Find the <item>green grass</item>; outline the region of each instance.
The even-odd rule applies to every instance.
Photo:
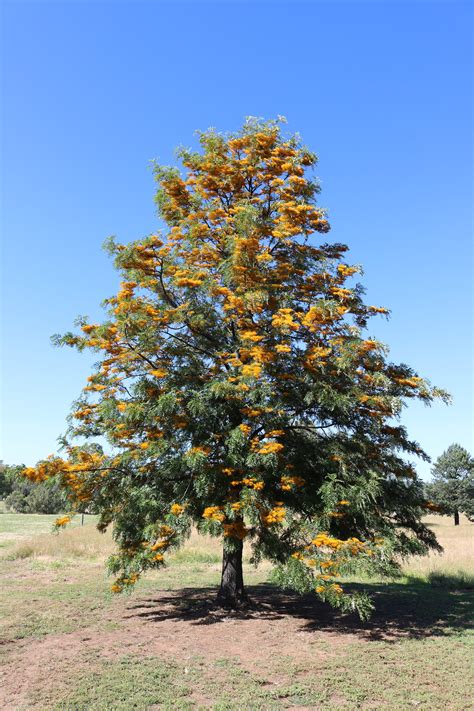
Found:
[[[328,656],[322,664],[319,658],[304,667],[293,663],[289,652],[274,661],[269,670],[272,681],[267,681],[257,669],[252,673],[242,666],[238,658],[226,658],[210,661],[196,656],[185,663],[153,657],[137,658],[126,656],[112,663],[105,663],[99,659],[89,659],[81,670],[69,676],[61,686],[32,698],[35,704],[44,708],[69,709],[76,711],[107,711],[111,709],[147,709],[156,704],[162,709],[192,709],[209,707],[218,711],[233,711],[267,709],[281,709],[293,706],[332,710],[343,709],[373,708],[397,711],[417,707],[424,709],[467,709],[463,705],[469,697],[469,649],[457,644],[449,650],[450,659],[447,665],[447,649],[443,640],[435,639],[425,642],[423,656],[418,644],[411,640],[393,646],[378,641],[369,646],[353,642],[337,655]],[[451,696],[456,688],[457,698]]]
[[[98,661],[93,671],[87,671],[73,676],[72,683],[66,684],[62,692],[56,693],[56,703],[51,707],[61,711],[108,711],[112,709],[119,711],[128,711],[132,709],[148,709],[153,705],[158,705],[162,709],[193,709],[187,698],[190,694],[189,686],[181,682],[182,672],[176,664],[158,659],[141,660],[128,657],[123,658],[111,664]],[[43,703],[51,705],[51,698],[44,698]]]

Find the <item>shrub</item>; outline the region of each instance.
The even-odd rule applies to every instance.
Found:
[[[33,483],[23,479],[17,479],[13,478],[11,482],[11,490],[5,500],[5,504],[7,508],[18,513],[30,513],[53,514],[67,510],[68,506],[66,497],[64,491],[60,489],[59,484],[53,481],[40,483]]]

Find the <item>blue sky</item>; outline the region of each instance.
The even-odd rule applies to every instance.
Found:
[[[300,2],[296,0],[240,2],[7,2],[3,2],[3,152],[2,289],[3,293],[2,440],[0,459],[30,465],[56,449],[56,439],[65,429],[65,417],[91,369],[91,357],[51,346],[50,335],[68,330],[77,314],[100,318],[100,302],[115,291],[119,279],[100,245],[111,233],[124,242],[150,233],[157,228],[150,161],[174,162],[174,146],[195,144],[195,129],[236,130],[248,114],[272,118],[282,113],[320,158],[321,204],[329,209],[333,240],[348,243],[352,262],[364,264],[368,301],[391,308],[391,321],[375,320],[370,332],[390,345],[393,360],[407,362],[453,395],[453,405],[411,406],[402,417],[410,432],[434,458],[455,440],[472,450],[472,62],[471,47],[472,5],[468,2]],[[426,478],[430,467],[421,464],[418,471]]]

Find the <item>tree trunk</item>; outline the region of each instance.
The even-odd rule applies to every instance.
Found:
[[[454,513],[454,525],[456,525],[456,526],[460,524],[460,519],[458,510],[455,510]]]
[[[218,597],[218,602],[224,606],[236,609],[244,605],[249,602],[244,586],[242,564],[243,540],[232,538],[225,538],[224,541],[222,570],[221,581]]]

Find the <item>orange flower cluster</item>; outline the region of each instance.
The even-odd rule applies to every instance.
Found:
[[[248,530],[242,520],[238,520],[230,523],[226,523],[223,525],[224,531],[224,537],[230,537],[242,540],[248,535]]]
[[[265,526],[270,526],[276,524],[282,523],[285,519],[286,514],[286,510],[282,504],[277,504],[270,510],[261,514],[261,518],[262,522]]]
[[[280,443],[276,442],[270,442],[264,443],[258,450],[258,454],[276,454],[280,452],[284,449],[284,445]]]
[[[222,507],[218,506],[209,506],[211,507],[206,507],[202,515],[206,519],[219,522],[223,522],[225,519],[225,514],[222,510]]]
[[[283,491],[290,491],[296,488],[304,486],[306,482],[302,477],[296,476],[282,476],[280,482],[280,486]]]
[[[173,515],[177,516],[181,514],[184,510],[184,506],[181,505],[181,504],[175,503],[171,505],[170,512]]]
[[[346,539],[338,539],[325,532],[321,532],[302,550],[295,551],[291,556],[301,562],[311,569],[316,569],[314,576],[317,581],[316,592],[326,598],[330,594],[342,595],[344,591],[341,585],[334,582],[334,578],[338,575],[341,564],[354,557],[362,555],[371,556],[375,553],[369,545],[354,537]],[[339,505],[349,505],[348,501],[342,500]],[[377,542],[373,541],[374,546]]]

